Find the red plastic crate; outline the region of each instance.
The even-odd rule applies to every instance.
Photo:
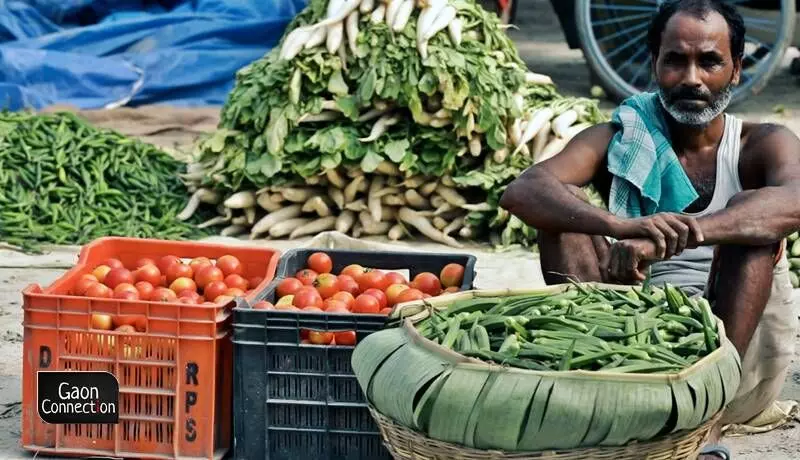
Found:
[[[246,277],[263,276],[264,282],[253,290],[253,297],[273,279],[279,255],[278,251],[267,248],[125,238],[101,238],[83,248],[76,266],[44,290],[36,284],[23,290],[24,310],[22,447],[28,450],[67,456],[107,456],[131,458],[186,459],[220,459],[228,452],[231,442],[232,370],[231,305],[202,305],[80,297],[67,295],[75,281],[105,259],[115,256],[127,266],[142,257],[158,257],[169,254],[182,258],[207,257],[213,259],[231,253],[243,262]],[[40,420],[37,410],[36,376],[38,370],[107,371],[115,375],[120,384],[119,423],[50,425]],[[123,333],[90,328],[92,312],[119,315],[143,315],[147,322],[146,333]]]

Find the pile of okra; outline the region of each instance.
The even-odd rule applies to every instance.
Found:
[[[504,365],[543,371],[589,370],[628,373],[668,373],[682,370],[718,348],[720,343],[715,321],[708,301],[702,297],[690,298],[682,290],[667,284],[663,287],[635,288],[626,292],[579,284],[575,284],[562,293],[485,298],[457,301],[444,310],[432,310],[431,316],[415,325],[423,336],[464,355]]]

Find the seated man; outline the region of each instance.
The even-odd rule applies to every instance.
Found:
[[[782,126],[745,122],[723,112],[731,100],[732,88],[740,82],[745,31],[743,20],[733,7],[716,0],[682,0],[663,3],[648,32],[653,70],[660,88],[657,94],[647,93],[628,98],[613,115],[612,122],[589,128],[573,139],[560,154],[525,171],[506,190],[499,205],[540,231],[541,264],[547,284],[564,283],[568,278],[630,285],[644,280],[647,269],[655,285],[667,282],[682,287],[690,295],[704,292],[714,302],[714,311],[724,322],[728,336],[742,357],[743,374],[739,391],[723,416],[723,424],[747,422],[772,404],[780,392],[793,352],[797,319],[792,309],[788,264],[783,251],[783,238],[800,228],[800,139]],[[589,204],[580,188],[593,183],[607,201],[609,212]],[[725,448],[712,446],[701,459],[726,458]]]

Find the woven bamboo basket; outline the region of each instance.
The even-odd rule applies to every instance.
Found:
[[[388,451],[397,460],[574,460],[690,460],[696,458],[700,449],[707,441],[714,425],[718,422],[722,412],[695,429],[675,433],[645,442],[633,442],[625,446],[614,447],[587,448],[568,450],[532,452],[506,452],[495,450],[479,450],[431,439],[406,427],[398,424],[376,411],[374,407],[370,406],[370,412],[377,423]]]

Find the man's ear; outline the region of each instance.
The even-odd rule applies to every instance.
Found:
[[[731,82],[735,87],[740,83],[743,58],[738,58],[734,59],[733,66],[733,73],[732,77]]]

